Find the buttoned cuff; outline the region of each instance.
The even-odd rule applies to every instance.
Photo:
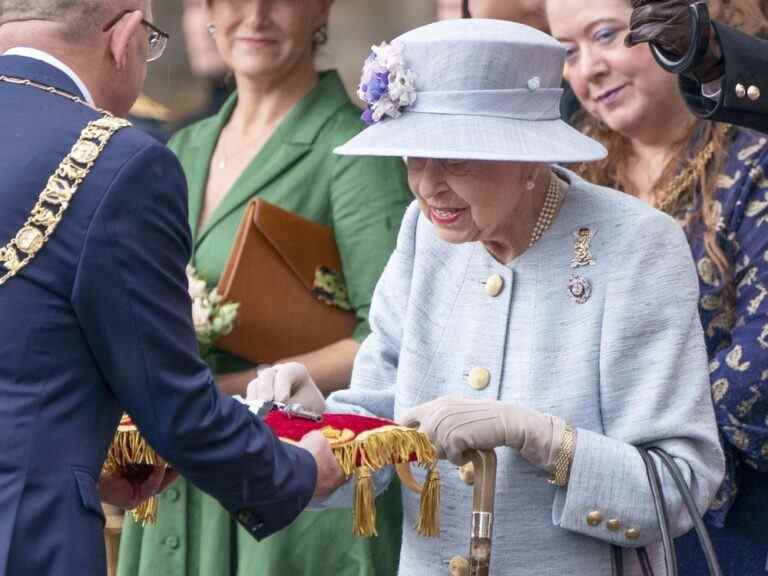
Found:
[[[578,439],[568,487],[557,489],[553,509],[553,522],[562,528],[606,541],[622,547],[644,546],[660,538],[658,524],[650,495],[645,468],[641,458],[633,446],[587,430],[578,429]]]

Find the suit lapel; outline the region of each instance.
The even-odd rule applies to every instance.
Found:
[[[188,221],[193,239],[193,244],[195,247],[205,230],[199,227],[199,220],[202,209],[210,168],[210,163],[221,131],[228,120],[237,100],[235,93],[226,100],[208,128],[193,139],[188,140],[180,154],[188,185]],[[209,228],[209,223],[206,223],[205,229]]]
[[[317,86],[294,107],[236,182],[202,228],[196,240],[197,244],[203,241],[213,228],[230,214],[238,209],[270,185],[280,176],[292,168],[310,151],[317,136],[332,114],[348,102],[345,90],[336,72],[323,72]],[[199,198],[195,198],[195,207],[190,203],[190,218],[195,212],[195,218],[199,217],[208,169],[208,161],[199,191]],[[231,108],[217,130],[217,137],[229,117]],[[213,141],[205,158],[210,159],[217,140]]]
[[[279,135],[275,133],[258,153],[205,223],[200,231],[197,243],[203,242],[212,229],[230,214],[246,203],[302,158],[312,148],[307,145],[299,145],[278,140]],[[206,166],[206,175],[203,183],[195,212],[199,217],[207,173]]]

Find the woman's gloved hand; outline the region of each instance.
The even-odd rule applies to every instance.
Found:
[[[497,447],[506,446],[517,451],[531,464],[552,472],[561,447],[565,422],[559,418],[508,403],[492,400],[476,400],[453,397],[443,397],[415,407],[406,413],[400,420],[401,424],[412,427],[418,426],[420,431],[426,433],[442,455],[456,465],[464,465],[463,453],[469,449],[490,450]]]
[[[643,42],[650,42],[669,59],[675,61],[681,61],[692,48],[693,39],[693,26],[689,0],[632,0],[633,11],[630,22],[630,32],[625,39],[625,44],[630,47]],[[714,81],[723,76],[722,57],[715,31],[712,27],[709,32],[709,44],[706,53],[691,62],[691,67],[683,72],[693,75],[698,81],[704,83]]]
[[[288,404],[295,403],[301,404],[303,408],[319,414],[325,412],[325,403],[323,395],[312,379],[304,365],[294,362],[282,364],[277,364],[261,371],[256,379],[252,380],[247,386],[247,400],[251,401],[256,400],[263,402],[271,401],[280,402]]]

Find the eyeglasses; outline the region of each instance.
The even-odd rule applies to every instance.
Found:
[[[439,165],[442,171],[454,176],[465,176],[471,171],[470,161],[466,160],[448,159],[433,159],[417,157],[407,157],[406,162],[407,168],[409,172],[415,173],[423,171],[430,160]]]
[[[145,19],[142,19],[142,23],[147,30],[148,34],[147,41],[147,50],[146,61],[151,62],[160,58],[164,54],[170,35]],[[127,14],[133,12],[132,10],[124,10],[103,27],[103,31],[106,31],[113,27],[121,18]]]

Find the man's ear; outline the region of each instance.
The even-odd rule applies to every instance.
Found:
[[[109,30],[110,40],[109,46],[111,55],[120,71],[126,67],[130,44],[134,35],[141,32],[143,16],[142,11],[135,11],[126,14]]]

